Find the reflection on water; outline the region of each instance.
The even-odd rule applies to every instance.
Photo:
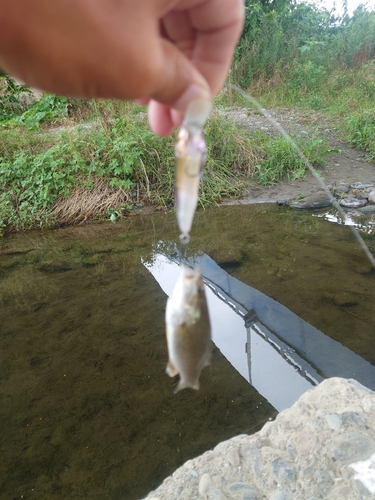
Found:
[[[207,295],[213,330],[213,341],[236,370],[247,380],[279,411],[291,406],[305,391],[316,385],[325,378],[336,376],[347,378],[355,378],[363,384],[375,390],[375,367],[370,363],[326,335],[281,304],[250,286],[231,276],[219,266],[205,253],[187,260],[186,265],[201,268],[203,279],[208,286]],[[153,265],[146,265],[167,294],[170,295],[177,280],[179,269],[173,256],[166,256],[155,253]]]
[[[227,359],[216,347],[211,366],[202,372],[200,392],[186,391],[173,395],[174,382],[164,373],[167,357],[164,329],[165,293],[148,269],[157,266],[157,254],[172,255],[178,236],[174,214],[128,220],[116,225],[79,228],[51,232],[13,235],[0,241],[0,296],[2,315],[0,330],[1,401],[0,416],[2,430],[0,476],[1,499],[26,498],[139,499],[188,459],[241,432],[255,432],[269,418],[275,416],[275,409],[248,383],[249,377],[259,390],[264,390],[257,365],[265,364],[262,358],[273,359],[269,341],[261,345],[256,329],[265,325],[261,317],[250,325],[250,338],[244,338],[244,319],[237,314],[228,318],[215,313],[233,339],[241,335],[241,357],[227,336],[222,340],[232,349]],[[197,213],[188,258],[207,255],[234,278],[274,299],[309,324],[371,363],[375,361],[374,318],[375,274],[347,228],[278,207],[222,207]],[[251,344],[251,371],[247,359],[242,361],[246,341]],[[227,307],[213,292],[210,300]],[[374,252],[374,239],[370,234],[366,240]],[[273,372],[267,383],[271,387],[278,372]],[[232,368],[240,358],[241,370]]]
[[[373,213],[369,214],[366,214],[357,209],[346,210],[344,214],[346,216],[344,217],[340,214],[333,208],[328,211],[313,213],[313,216],[320,217],[332,222],[339,224],[355,227],[361,234],[366,234],[371,235],[375,234],[375,217]],[[371,205],[368,206],[371,208]]]
[[[197,265],[201,267],[204,281],[210,285],[205,289],[211,318],[213,342],[236,370],[252,385],[279,411],[290,406],[306,391],[323,379],[310,368],[314,373],[314,378],[310,375],[309,379],[300,371],[296,371],[296,363],[292,363],[285,355],[281,355],[280,338],[275,341],[269,339],[270,331],[265,338],[265,329],[257,320],[254,309],[250,309],[254,316],[249,323],[247,319],[249,309],[237,302],[236,298],[243,302],[248,302],[253,291],[249,288],[241,288],[236,294],[234,279],[229,277],[207,256],[202,256],[195,259],[193,268]],[[153,265],[146,265],[167,295],[171,295],[179,274],[179,266],[166,256],[155,254]],[[230,280],[227,287],[229,291],[228,295],[216,282],[221,279]],[[261,294],[259,298],[262,303],[265,297]],[[291,351],[288,347],[283,352]]]

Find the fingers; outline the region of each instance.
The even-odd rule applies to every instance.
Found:
[[[152,100],[149,103],[148,111],[149,123],[152,130],[157,134],[161,136],[165,136],[170,134],[174,128],[180,126],[183,120],[183,114],[171,108],[156,101]]]
[[[152,130],[159,135],[163,136],[167,135],[172,131],[174,127],[180,125],[183,114],[191,101],[198,99],[212,100],[212,97],[209,85],[196,68],[178,49],[176,46],[165,40],[163,43],[164,48],[163,57],[164,63],[162,66],[165,70],[158,80],[160,84],[160,88],[155,92],[153,92],[152,99],[149,104],[149,122]]]
[[[209,84],[213,95],[219,91],[225,80],[230,66],[234,51],[242,30],[244,14],[243,0],[180,0],[170,12],[163,17],[163,30],[166,35],[192,62]]]
[[[165,136],[171,133],[174,128],[174,125],[172,120],[170,108],[156,101],[152,100],[149,102],[148,113],[149,122],[151,129],[157,134],[161,136]]]
[[[168,40],[164,39],[160,41],[158,57],[159,61],[158,72],[155,76],[155,87],[150,97],[159,102],[184,113],[190,101],[196,99],[211,99],[211,91],[207,82],[195,66],[179,49],[176,45]]]
[[[214,96],[218,92],[226,79],[236,45],[240,36],[243,26],[244,10],[242,0],[210,0],[198,3],[195,7],[191,9],[190,16],[192,25],[197,34],[195,49],[192,58],[192,62],[205,78],[208,82]]]
[[[145,105],[150,99],[150,121],[154,130],[163,135],[168,133],[179,122],[190,101],[196,99],[210,99],[218,92],[226,77],[236,43],[241,31],[243,12],[242,0],[136,0],[66,0],[62,2],[52,3],[47,0],[35,0],[31,3],[27,0],[0,0],[0,8],[4,21],[0,36],[0,65],[29,84],[57,94],[85,97],[110,97],[122,99],[139,99]]]
[[[154,69],[147,60],[144,63],[142,58],[153,38],[154,46],[158,35],[158,20],[153,18],[149,12],[142,18],[139,5],[142,0],[137,0],[135,9],[133,1],[125,0],[121,2],[114,0],[66,0],[58,2],[51,2],[47,0],[35,0],[31,2],[27,0],[0,0],[0,9],[3,23],[0,32],[0,64],[10,73],[17,76],[30,85],[58,94],[89,98],[94,97],[133,98],[147,96],[152,88],[150,74]]]
[[[178,48],[187,58],[191,59],[195,43],[195,31],[192,26],[189,15],[187,11],[175,11],[175,10],[168,13],[162,20],[163,32],[168,39],[175,44]]]
[[[234,51],[242,29],[243,19],[243,5],[242,0],[181,0],[162,18],[162,26],[164,37],[161,64],[163,75],[160,79],[160,87],[153,92],[152,99],[162,104],[152,103],[149,110],[149,119],[151,127],[155,132],[161,135],[167,135],[181,120],[181,116],[173,112],[168,112],[168,106],[183,113],[192,99],[211,99],[221,88],[228,73]]]
[[[150,100],[151,99],[145,98],[139,98],[134,100],[136,101],[136,102],[141,105],[145,105],[149,104]]]

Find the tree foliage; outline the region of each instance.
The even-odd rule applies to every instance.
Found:
[[[350,18],[347,13],[347,5],[344,1],[343,13],[338,14],[336,10],[329,11],[314,4],[283,0],[246,0],[244,29],[238,47],[233,67],[232,76],[236,83],[246,88],[255,80],[264,79],[269,80],[277,74],[294,79],[298,72],[295,67],[312,75],[315,81],[322,79],[316,75],[327,75],[341,66],[349,68],[360,51],[367,50],[359,60],[362,64],[372,59],[375,54],[375,12],[367,10],[364,6],[359,6]]]

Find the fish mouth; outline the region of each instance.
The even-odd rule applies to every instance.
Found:
[[[204,289],[204,285],[201,273],[201,269],[198,267],[194,269],[186,268],[188,267],[184,266],[184,278],[188,285],[196,285],[198,291],[203,291]]]

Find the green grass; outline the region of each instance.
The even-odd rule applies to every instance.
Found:
[[[262,185],[272,184],[283,178],[293,181],[304,176],[308,167],[304,161],[296,153],[290,141],[281,136],[277,136],[273,138],[269,138],[259,131],[258,135],[261,152],[260,155],[261,161],[255,165],[256,178]],[[292,134],[291,138],[309,161],[313,167],[318,168],[324,165],[324,157],[331,153],[336,151],[328,148],[328,144],[316,131],[309,137]]]
[[[246,10],[245,28],[238,47],[230,76],[231,81],[238,84],[252,95],[265,107],[273,108],[278,107],[317,111],[333,121],[344,137],[356,147],[364,149],[373,159],[375,138],[372,116],[375,105],[375,10],[361,5],[352,15],[338,18],[336,13],[302,2],[283,5],[276,3],[272,6],[261,4],[254,5],[250,0],[245,0]],[[226,106],[239,98],[227,93]]]
[[[375,108],[367,110],[359,114],[354,114],[348,118],[346,123],[347,129],[347,135],[349,140],[355,147],[360,148],[368,152],[371,159],[375,160]]]
[[[73,223],[91,218],[113,218],[114,212],[120,216],[135,207],[144,204],[167,208],[173,207],[174,198],[174,156],[175,134],[162,138],[152,133],[148,126],[145,108],[134,103],[114,101],[92,101],[68,100],[47,94],[26,110],[17,106],[8,108],[13,114],[5,116],[4,111],[0,129],[0,231],[10,228],[23,229],[40,225],[46,226],[60,222]],[[327,66],[308,61],[296,59],[287,66],[278,65],[268,81],[261,75],[251,82],[248,91],[266,107],[278,106],[314,110],[334,120],[352,144],[366,151],[375,159],[375,62],[371,61],[357,68],[346,68],[327,70]],[[229,119],[220,111],[223,107],[250,108],[246,98],[232,89],[228,88],[215,99],[216,106],[205,128],[208,155],[199,195],[200,206],[204,207],[220,202],[223,197],[235,197],[241,194],[246,179],[255,178],[262,184],[271,184],[283,178],[294,180],[304,175],[306,167],[287,140],[279,136],[269,137],[264,134],[250,131]],[[293,136],[294,140],[314,166],[322,165],[325,157],[330,151],[326,142],[317,132],[310,136]],[[8,100],[3,96],[3,105]]]
[[[144,108],[135,104],[105,101],[75,104],[74,112],[56,127],[44,125],[42,131],[35,131],[23,126],[0,129],[1,156],[0,161],[0,230],[12,228],[23,229],[38,226],[48,226],[57,223],[73,223],[91,218],[114,218],[113,214],[119,217],[134,207],[144,203],[169,209],[174,203],[175,134],[162,138],[152,133],[148,126]],[[225,117],[219,110],[214,110],[205,128],[208,153],[199,195],[200,206],[204,207],[220,202],[223,197],[235,197],[241,194],[246,179],[256,177],[262,184],[271,183],[284,176],[292,179],[303,175],[304,166],[284,139],[272,138],[252,132]],[[312,161],[320,162],[324,148],[316,137],[299,144]]]
[[[22,229],[39,225],[54,224],[51,214],[57,202],[65,202],[77,189],[84,188],[88,196],[95,196],[95,188],[100,184],[102,191],[103,179],[109,189],[119,193],[118,206],[114,207],[103,206],[96,215],[104,216],[114,210],[129,210],[136,201],[167,207],[174,201],[174,155],[175,135],[164,138],[155,135],[149,129],[143,108],[127,103],[103,102],[92,104],[91,114],[86,114],[86,124],[76,126],[74,117],[71,123],[65,121],[65,130],[46,130],[40,134],[21,127],[0,130],[1,151],[0,166],[0,227],[4,229],[9,227]],[[239,194],[242,184],[237,175],[246,161],[246,139],[237,147],[235,141],[223,141],[217,135],[220,130],[221,137],[237,137],[235,129],[218,116],[214,115],[205,129],[210,153],[200,194],[200,203],[203,207],[220,200],[222,196]]]
[[[297,78],[298,72],[295,68],[291,73],[289,67],[283,74],[276,71],[272,77],[267,81],[261,78],[252,82],[246,91],[251,95],[265,108],[295,109],[318,112],[320,116],[326,119],[328,123],[333,123],[341,137],[349,142],[355,147],[370,153],[368,157],[375,160],[375,61],[374,59],[361,66],[354,68],[341,67],[330,72],[323,72],[319,73],[319,69],[311,70],[311,66],[299,65],[301,75]],[[227,92],[222,100],[226,106],[244,106],[234,91]],[[268,168],[266,163],[262,162],[262,167]],[[267,173],[262,172],[266,178]],[[275,148],[280,148],[276,143]],[[297,171],[300,169],[295,164]]]

